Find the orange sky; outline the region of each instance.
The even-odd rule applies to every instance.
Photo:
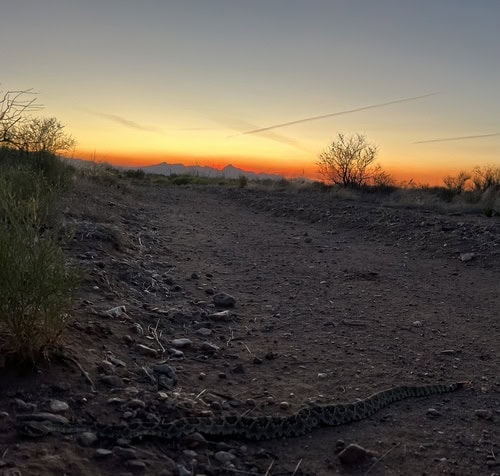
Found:
[[[111,152],[98,153],[94,151],[82,150],[77,150],[71,155],[82,159],[132,167],[137,167],[157,164],[164,162],[176,164],[208,166],[221,169],[229,164],[247,171],[277,174],[290,178],[304,176],[311,179],[321,179],[317,172],[317,168],[313,160],[297,160],[277,162],[275,158],[256,158],[249,156],[198,156],[179,153],[175,154],[156,153],[142,154],[123,154]],[[401,184],[413,180],[415,184],[436,185],[442,185],[444,176],[456,174],[461,170],[471,170],[471,167],[463,167],[457,166],[430,168],[426,166],[422,167],[414,166],[389,164],[382,168],[390,173],[397,183]]]

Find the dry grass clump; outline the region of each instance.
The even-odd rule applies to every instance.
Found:
[[[57,199],[62,182],[54,175],[41,168],[33,167],[28,163],[12,166],[5,161],[0,163],[0,342],[4,355],[10,356],[11,360],[20,363],[38,361],[47,346],[55,344],[68,322],[73,293],[78,283],[77,273],[68,267],[61,245],[60,216],[57,212]],[[66,169],[61,168],[64,174]]]

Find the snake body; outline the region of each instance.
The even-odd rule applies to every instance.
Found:
[[[452,392],[464,387],[467,382],[455,382],[457,383],[414,386],[400,386],[378,392],[364,399],[344,404],[318,404],[302,408],[295,413],[285,416],[242,416],[188,417],[170,421],[163,420],[158,423],[140,423],[136,427],[130,426],[110,425],[97,428],[98,437],[112,439],[123,438],[134,440],[146,438],[156,438],[172,440],[198,432],[207,436],[220,436],[237,437],[252,440],[259,440],[298,436],[303,435],[320,426],[338,426],[368,418],[383,408],[391,404],[402,400]],[[76,426],[61,425],[47,422],[36,422],[24,421],[17,427],[21,434],[33,437],[51,433],[74,433],[91,430]]]

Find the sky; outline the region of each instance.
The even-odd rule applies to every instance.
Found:
[[[398,180],[413,180],[419,183],[439,183],[444,176],[479,165],[500,165],[500,0],[141,0],[5,0],[0,11],[0,43],[2,47],[0,91],[33,88],[44,107],[42,115],[57,117],[78,142],[72,156],[135,166],[162,162],[222,166],[229,164],[250,170],[316,178],[318,156],[338,134],[362,134],[378,148],[379,163]],[[246,132],[291,122],[295,123],[251,134]],[[301,120],[320,116],[330,116],[310,121]]]

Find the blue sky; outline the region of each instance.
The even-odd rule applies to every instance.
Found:
[[[496,0],[473,1],[313,0],[241,0],[130,1],[126,0],[15,0],[1,7],[0,36],[4,56],[0,73],[0,90],[34,88],[45,107],[45,114],[58,117],[79,142],[78,151],[137,158],[137,162],[167,160],[171,157],[186,161],[251,164],[255,168],[314,172],[316,157],[339,132],[364,134],[379,147],[380,162],[387,168],[423,176],[500,161],[500,135],[473,139],[414,144],[423,140],[500,133],[500,2]],[[227,138],[245,130],[431,93],[439,93],[427,98],[290,126],[274,131],[275,136],[255,134]]]

